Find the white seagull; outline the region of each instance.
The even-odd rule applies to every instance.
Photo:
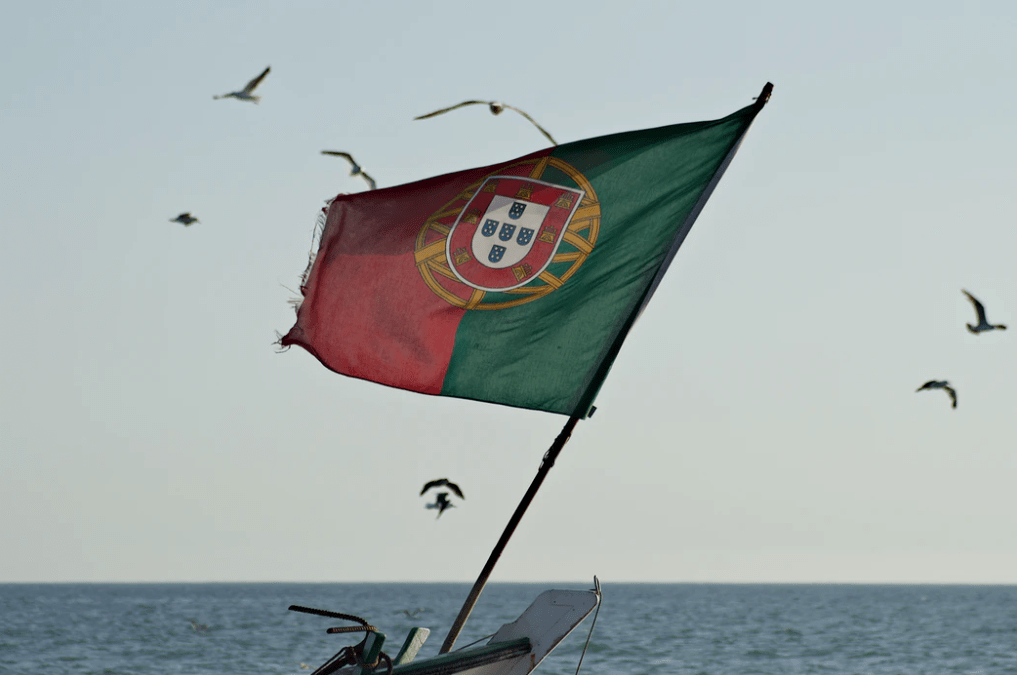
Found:
[[[253,95],[254,90],[267,75],[270,71],[270,67],[266,67],[262,73],[248,82],[242,90],[212,97],[215,99],[219,99],[231,97],[241,100],[250,101],[255,103],[259,102],[261,97]]]
[[[999,330],[1005,330],[1007,325],[999,324],[989,324],[986,318],[984,307],[981,302],[968,292],[962,289],[962,291],[973,304],[976,311],[979,323],[976,325],[966,324],[969,331],[976,335],[984,331]]]
[[[362,168],[354,159],[350,153],[340,151],[324,150],[320,152],[324,155],[343,157],[350,162],[351,166],[350,176],[361,176],[368,183],[370,191],[376,189],[376,182],[372,177],[364,172]]]
[[[420,116],[414,118],[414,120],[426,119],[435,116],[440,115],[464,106],[480,104],[487,105],[491,113],[498,116],[505,109],[510,109],[520,114],[529,121],[554,145],[558,145],[551,135],[542,127],[527,113],[513,106],[496,101],[468,100],[456,105],[442,109]]]
[[[919,392],[923,390],[942,389],[948,393],[952,401],[952,407],[957,408],[957,397],[955,389],[950,386],[948,381],[940,381],[932,380],[927,382],[917,389],[916,392]]]
[[[200,222],[197,218],[191,215],[190,212],[185,212],[180,214],[176,217],[174,219],[170,219],[169,222],[175,222],[183,224],[185,226],[189,226],[193,223]]]

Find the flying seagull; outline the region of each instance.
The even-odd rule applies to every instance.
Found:
[[[919,392],[923,390],[944,389],[949,395],[952,401],[952,407],[957,408],[957,397],[955,389],[950,386],[948,381],[940,381],[932,380],[927,382],[917,389],[916,392]]]
[[[242,90],[212,97],[215,99],[219,99],[231,97],[241,100],[250,101],[255,103],[259,102],[261,97],[253,95],[254,90],[267,75],[270,71],[270,67],[266,67],[262,73],[248,82]]]
[[[421,496],[430,489],[436,487],[447,487],[461,499],[465,499],[462,491],[458,485],[450,481],[446,478],[442,478],[427,482],[422,489],[420,493]]]
[[[350,162],[351,166],[350,176],[362,176],[365,181],[367,181],[370,190],[376,189],[376,182],[372,177],[364,172],[362,168],[354,159],[350,153],[340,151],[324,150],[320,153],[324,155],[343,157]]]
[[[399,611],[404,614],[409,618],[415,618],[424,608],[418,608],[412,611],[405,609]]]
[[[448,501],[448,492],[438,492],[435,503],[426,505],[426,509],[438,509],[438,513],[437,518],[439,518],[446,509],[454,507],[454,504]]]
[[[962,289],[963,292],[974,306],[979,321],[978,325],[966,324],[969,331],[977,335],[981,332],[995,330],[1005,330],[1007,325],[999,324],[989,324],[986,318],[984,307],[981,302],[968,292]]]
[[[425,119],[446,113],[464,106],[480,104],[488,105],[491,113],[498,116],[505,109],[509,109],[518,113],[524,117],[534,125],[553,145],[558,145],[551,135],[542,127],[527,113],[513,106],[496,101],[468,100],[456,105],[413,118],[417,120]]]
[[[180,214],[176,218],[168,220],[171,222],[175,222],[183,224],[185,226],[189,226],[193,223],[200,222],[197,218],[192,216],[189,212],[185,212]]]

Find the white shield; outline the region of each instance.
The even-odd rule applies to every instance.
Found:
[[[482,217],[472,240],[473,255],[478,262],[487,267],[495,269],[502,269],[515,265],[521,261],[531,249],[535,240],[534,234],[539,230],[549,210],[548,206],[534,203],[521,199],[497,195],[493,199]]]

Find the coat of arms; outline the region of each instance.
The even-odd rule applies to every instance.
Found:
[[[601,215],[599,200],[589,180],[569,163],[553,156],[527,158],[503,167],[464,187],[424,222],[415,241],[414,261],[427,287],[454,306],[469,310],[501,310],[538,300],[568,282],[594,249],[598,238]],[[546,172],[554,182],[542,180]]]
[[[506,291],[523,286],[544,271],[554,256],[575,210],[585,193],[580,189],[566,187],[528,178],[501,175],[488,177],[480,189],[475,192],[462,213],[481,213],[478,219],[458,217],[447,237],[446,255],[450,269],[460,281],[474,288],[485,291]],[[463,248],[470,256],[454,255]]]

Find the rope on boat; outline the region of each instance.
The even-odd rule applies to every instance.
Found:
[[[362,658],[362,642],[357,645],[345,647],[328,660],[311,674],[314,675],[330,675],[343,667],[356,665],[364,669],[373,671],[384,661],[387,668],[386,675],[391,675],[393,670],[393,663],[391,658],[382,651],[373,663],[366,663]]]
[[[494,637],[495,633],[493,633],[482,637],[466,645],[455,650],[456,651],[460,651],[468,648],[484,640]]]
[[[371,664],[365,663],[362,659],[361,652],[357,651],[355,647],[347,647],[346,649],[354,650],[355,664],[372,671],[378,667],[383,660],[386,663],[387,669],[386,675],[391,675],[393,670],[393,663],[391,658],[383,652],[379,652],[379,657]]]
[[[598,597],[598,601],[597,606],[588,636],[579,660],[577,666],[576,675],[579,675],[580,669],[591,639],[602,602],[602,593],[600,583],[598,578],[594,575],[594,582],[595,588],[593,589],[596,593]]]
[[[337,612],[296,605],[291,605],[288,610],[355,622],[361,626],[347,627],[341,627],[329,628],[326,632],[330,634],[341,633],[367,631],[373,631],[378,632],[377,628],[371,625],[364,619],[358,616]]]
[[[365,637],[359,644],[344,647],[310,675],[330,675],[346,665],[355,665],[365,669],[373,671],[384,661],[387,667],[386,675],[392,675],[393,663],[391,658],[383,652],[379,652],[378,658],[373,663],[366,663],[363,659],[363,651],[369,636]],[[380,632],[376,627],[370,624],[364,619],[355,615],[295,605],[291,605],[288,609],[294,611],[315,615],[355,622],[358,626],[331,627],[326,630],[326,634],[336,634],[358,632]]]

